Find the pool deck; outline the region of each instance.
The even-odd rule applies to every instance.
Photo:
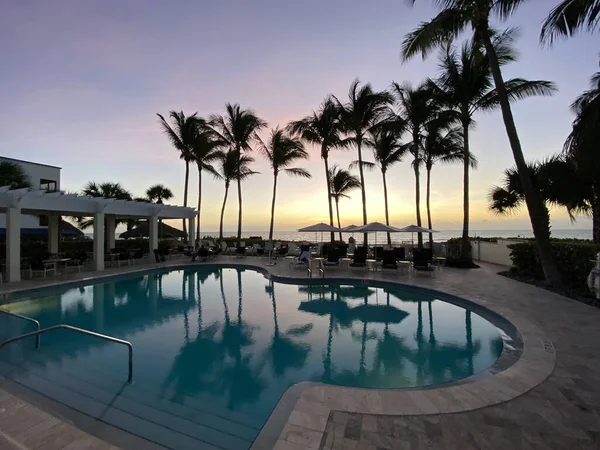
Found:
[[[335,278],[390,281],[433,289],[462,297],[498,313],[516,326],[523,340],[523,353],[517,362],[504,371],[470,379],[465,383],[432,389],[401,391],[366,390],[307,383],[289,407],[281,407],[282,414],[273,414],[254,444],[253,449],[274,448],[278,450],[318,449],[462,449],[600,449],[600,353],[597,348],[600,336],[600,310],[535,287],[497,275],[501,267],[483,264],[480,269],[464,270],[445,268],[437,270],[435,277],[384,272],[370,272],[335,269],[327,271],[325,278]],[[0,391],[0,448],[30,449],[87,448],[109,449],[111,445],[85,433],[75,426],[55,418],[4,391]],[[89,273],[0,285],[0,296],[8,292],[153,268],[158,264],[144,264],[135,266],[109,269],[101,273]],[[238,259],[222,256],[214,259],[213,264],[242,264],[266,269],[274,278],[307,279],[307,270],[291,270],[284,259],[277,266],[265,267],[266,257]],[[23,423],[38,423],[39,414],[47,414],[47,426],[37,426],[24,430],[18,426]],[[59,445],[46,436],[62,426],[66,427]],[[160,266],[186,265],[188,260],[174,260]],[[104,438],[103,428],[97,426],[94,435]]]

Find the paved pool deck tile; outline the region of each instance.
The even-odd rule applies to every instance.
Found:
[[[421,390],[369,390],[305,383],[284,398],[255,442],[262,444],[256,448],[268,448],[269,442],[277,450],[318,449],[462,449],[593,449],[600,448],[600,355],[597,347],[600,336],[600,310],[535,287],[497,275],[501,267],[483,264],[480,269],[464,270],[444,268],[437,270],[435,277],[385,272],[367,272],[346,269],[327,270],[325,280],[333,278],[393,282],[437,290],[464,298],[497,313],[515,326],[523,341],[522,353],[517,361],[497,372],[473,377],[462,383]],[[261,269],[275,280],[309,279],[307,270],[290,269],[288,260],[280,259],[276,266],[266,267],[266,257],[238,259],[220,255],[210,264],[229,265],[241,264]],[[97,278],[98,274],[84,273],[61,278],[0,285],[0,294],[60,283]],[[108,269],[101,276],[147,270],[159,266],[149,263],[136,266]],[[0,423],[0,444],[3,436],[14,438],[10,427]],[[76,444],[78,438],[68,439],[45,449]],[[165,267],[189,264],[188,260],[175,260],[159,265]],[[14,413],[25,418],[30,411],[26,406]],[[40,433],[48,433],[59,421],[46,428],[40,423]],[[279,441],[273,441],[280,430]]]

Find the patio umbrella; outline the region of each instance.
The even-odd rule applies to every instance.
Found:
[[[322,239],[322,233],[325,232],[338,232],[341,230],[338,228],[321,222],[310,226],[299,229],[298,228],[298,232],[315,232],[315,241],[317,238],[317,233],[321,231],[321,241]]]
[[[147,221],[128,231],[121,233],[118,237],[125,239],[139,237],[149,237],[149,226]],[[170,226],[162,222],[158,224],[158,235],[164,238],[171,237],[180,238],[187,236],[183,231]]]
[[[437,232],[437,231],[422,227],[415,225],[409,225],[409,226],[399,229],[397,229],[397,232],[410,232],[411,234],[411,238],[413,248],[414,246],[414,233],[433,233]]]
[[[354,232],[368,233],[375,232],[388,232],[388,233],[401,231],[397,228],[378,222],[373,222],[366,225],[357,227],[352,230]],[[377,235],[375,235],[375,246],[377,242]]]

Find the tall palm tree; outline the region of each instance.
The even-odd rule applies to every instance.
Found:
[[[146,191],[146,197],[148,201],[157,203],[158,204],[162,204],[166,201],[170,200],[173,196],[172,191],[167,187],[161,184],[156,184],[149,187]]]
[[[564,145],[564,153],[576,167],[578,175],[577,179],[581,181],[578,196],[580,200],[576,209],[586,213],[591,213],[592,221],[593,239],[595,243],[600,243],[600,155],[597,150],[597,143],[600,138],[600,71],[591,78],[590,89],[578,96],[571,106],[572,110],[576,117],[572,125],[572,130]]]
[[[172,191],[167,187],[161,184],[156,184],[149,187],[146,191],[146,200],[159,204],[163,204],[164,200],[170,200],[173,196]],[[159,223],[158,238],[160,238],[160,233],[162,226],[162,219],[159,219]],[[140,199],[138,200],[142,201],[145,199]]]
[[[219,235],[219,239],[223,240],[223,229],[224,215],[228,193],[231,182],[237,180],[238,178],[243,181],[250,176],[258,173],[250,169],[249,165],[254,162],[254,158],[246,154],[238,155],[235,150],[230,150],[220,154],[220,164],[219,171],[221,179],[223,179],[225,183],[225,188],[220,217]]]
[[[198,199],[197,214],[196,235],[199,240],[201,238],[200,233],[201,206],[202,194],[202,173],[207,172],[217,179],[221,177],[217,170],[213,167],[213,163],[221,158],[222,154],[221,148],[223,143],[211,129],[205,126],[198,128],[197,133],[193,142],[191,153],[193,160],[196,164],[198,169]]]
[[[31,188],[31,184],[23,169],[19,164],[9,161],[0,161],[0,186],[8,186],[12,189]]]
[[[376,129],[371,131],[369,137],[365,140],[365,144],[373,149],[376,165],[381,169],[384,193],[384,201],[386,225],[389,225],[388,193],[386,175],[389,168],[393,165],[401,161],[405,154],[409,151],[409,146],[401,143],[399,134],[395,130],[383,129]],[[391,245],[391,237],[389,232],[387,235],[388,245]],[[368,167],[371,163],[367,163],[364,167]]]
[[[426,208],[427,212],[428,228],[432,229],[432,224],[430,203],[431,187],[431,172],[434,164],[439,162],[449,164],[461,162],[466,155],[463,148],[463,136],[460,128],[456,127],[449,127],[442,121],[433,119],[425,125],[426,135],[423,141],[423,161],[426,171]],[[470,160],[468,166],[475,168],[477,164],[476,158],[470,153],[468,156]],[[433,248],[433,238],[432,233],[429,233],[429,240],[430,248]]]
[[[542,267],[547,283],[556,286],[561,284],[560,276],[551,246],[544,205],[539,192],[535,190],[532,179],[530,178],[510,105],[510,98],[504,81],[499,59],[493,44],[493,38],[495,34],[490,25],[490,18],[495,17],[501,20],[507,20],[525,0],[441,0],[436,2],[443,10],[430,21],[421,23],[418,28],[408,34],[402,44],[403,59],[408,59],[419,53],[424,57],[433,49],[457,39],[464,30],[470,27],[473,31],[475,39],[481,42],[486,52],[497,93],[504,123],[515,162],[520,175]]]
[[[460,50],[450,44],[446,46],[440,57],[440,73],[437,79],[429,82],[437,101],[445,107],[456,111],[462,127],[464,157],[462,158],[463,164],[463,225],[461,245],[461,258],[471,261],[469,235],[469,179],[470,157],[470,129],[475,124],[473,117],[476,112],[494,109],[499,107],[497,91],[494,89],[489,59],[479,41],[473,39],[466,42]],[[554,84],[546,81],[532,81],[516,78],[505,82],[510,101],[536,95],[550,95],[555,91]],[[501,66],[517,59],[513,45],[515,37],[515,30],[508,30],[502,33],[496,33],[491,39]]]
[[[187,207],[189,176],[189,164],[193,159],[192,152],[193,142],[197,133],[198,127],[202,124],[203,120],[195,113],[190,116],[185,116],[182,110],[178,112],[173,110],[168,113],[173,123],[171,126],[162,115],[157,113],[162,130],[176,150],[180,151],[180,159],[185,160],[185,170],[184,193],[183,206]],[[187,229],[185,219],[182,219],[183,230],[187,235]]]
[[[367,225],[366,190],[362,154],[362,148],[366,135],[380,125],[389,111],[389,106],[393,101],[392,96],[387,92],[374,92],[369,82],[361,87],[358,79],[351,84],[348,95],[348,101],[343,104],[337,100],[340,111],[340,117],[344,131],[349,135],[349,142],[356,144],[358,156],[358,161],[359,177],[361,185],[361,191],[363,215],[363,224]],[[364,232],[364,240],[366,246],[368,234]]]
[[[413,157],[413,162],[412,164],[415,175],[415,192],[416,214],[417,225],[422,226],[420,203],[420,168],[422,161],[422,141],[424,134],[426,124],[436,117],[439,109],[439,104],[435,102],[429,85],[425,82],[414,88],[409,83],[401,84],[393,82],[391,88],[392,93],[396,100],[396,104],[399,110],[397,114],[397,122],[404,123],[411,138],[411,143],[409,150]],[[423,246],[422,233],[418,233],[418,248],[422,250]]]
[[[273,172],[273,192],[271,208],[271,215],[269,233],[269,241],[271,242],[273,238],[274,220],[276,196],[278,175],[282,172],[292,176],[311,178],[310,174],[306,169],[295,167],[289,167],[299,160],[308,159],[309,155],[305,150],[303,145],[300,139],[287,135],[285,131],[276,128],[272,131],[267,144],[263,143],[259,146],[261,151],[269,163]]]
[[[343,169],[341,169],[334,165],[329,171],[328,175],[329,181],[328,183],[331,188],[330,197],[335,199],[338,228],[341,228],[341,225],[339,211],[339,202],[341,198],[349,198],[348,192],[361,187],[359,179],[348,171]],[[341,241],[343,240],[341,230],[339,236]]]
[[[589,32],[597,31],[600,20],[600,0],[562,0],[550,13],[543,23],[540,38],[540,42],[551,44],[558,38],[562,37],[567,38],[572,36],[584,28]]]
[[[234,152],[240,164],[243,153],[252,151],[253,144],[259,141],[258,133],[262,128],[266,127],[267,123],[256,115],[254,111],[250,109],[242,109],[239,104],[232,104],[228,103],[226,106],[226,111],[225,115],[216,115],[212,116],[209,123],[218,136],[223,142],[223,146]],[[236,176],[236,180],[238,188],[238,217],[237,244],[239,245],[241,240],[242,220],[242,192],[241,185],[243,178],[242,176]]]
[[[324,161],[327,189],[327,197],[329,213],[330,225],[334,224],[332,202],[330,194],[332,190],[330,182],[329,155],[330,151],[334,149],[342,149],[347,145],[347,141],[342,138],[342,125],[340,119],[340,112],[335,102],[328,96],[317,111],[314,111],[309,115],[299,120],[290,122],[287,128],[290,132],[301,137],[305,142],[320,146],[321,152],[321,157]],[[335,233],[331,232],[331,240],[333,243]]]

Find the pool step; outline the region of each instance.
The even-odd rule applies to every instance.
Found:
[[[110,380],[101,386],[96,383],[103,376],[97,374],[92,377],[90,372],[82,368],[77,374],[70,370],[63,370],[60,363],[48,362],[41,351],[32,351],[17,359],[3,357],[0,370],[4,375],[51,398],[82,412],[117,427],[173,449],[219,449],[238,450],[247,449],[258,431],[253,428],[179,404],[168,401],[154,402],[147,392],[140,392],[135,385],[128,385]]]

